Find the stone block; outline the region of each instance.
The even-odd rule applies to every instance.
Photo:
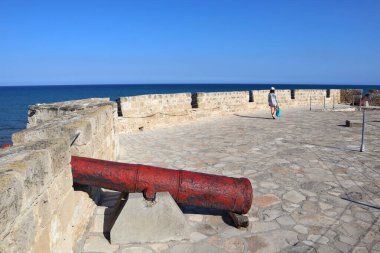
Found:
[[[32,253],[38,253],[45,252],[47,253],[52,251],[50,247],[51,246],[50,239],[50,232],[51,228],[49,223],[48,226],[44,228],[39,230],[38,233],[37,238],[36,236],[35,242],[31,250]]]
[[[65,115],[74,113],[74,112],[86,110],[106,104],[114,103],[113,102],[109,102],[109,98],[90,98],[88,99],[78,100],[74,100],[62,102],[46,104],[41,104],[33,105],[29,106],[28,115],[28,128],[32,127],[55,118]]]
[[[74,204],[73,205],[74,209],[72,215],[71,213],[70,219],[69,226],[67,226],[67,232],[71,237],[74,243],[82,236],[86,229],[89,221],[94,212],[96,205],[89,197],[86,193],[78,191],[74,191],[72,200]],[[63,207],[66,205],[63,203]]]
[[[22,185],[20,181],[18,181],[13,173],[8,173],[0,172],[0,242],[6,234],[8,234],[16,218],[20,213],[23,195],[22,192]]]
[[[68,132],[69,136],[73,136],[73,139],[69,141],[71,141],[70,145],[79,146],[84,145],[90,141],[92,137],[92,130],[91,123],[89,120],[83,119],[78,119],[78,120],[65,124],[64,127]],[[75,141],[74,140],[74,136],[78,135],[76,134],[79,134]]]
[[[111,230],[111,244],[117,244],[139,243],[150,242],[163,242],[167,241],[189,239],[190,228],[185,217],[169,193],[165,192],[156,194],[156,201],[152,202],[146,201],[141,193],[134,193],[130,194],[126,203]]]
[[[35,233],[36,233],[34,216],[33,214],[33,210],[30,210],[26,213],[18,217],[17,218],[12,228],[8,234],[3,238],[1,238],[0,243],[0,252],[15,253],[24,253],[29,252],[34,242]]]
[[[24,210],[30,207],[35,200],[41,193],[46,184],[51,180],[51,160],[49,154],[47,150],[30,151],[26,150],[20,150],[16,155],[11,155],[11,158],[3,157],[3,162],[6,161],[1,166],[1,170],[12,174],[20,183],[20,187],[22,187],[22,200],[21,210]]]
[[[12,134],[12,141],[14,145],[16,145],[25,144],[29,142],[33,142],[46,139],[53,139],[59,136],[63,138],[67,138],[69,142],[70,136],[65,131],[62,127],[63,123],[63,119],[62,118],[61,122],[55,121],[38,125]]]
[[[70,170],[70,165],[71,155],[69,151],[69,143],[67,139],[61,138],[53,138],[55,139],[50,139],[34,142],[28,143],[25,147],[26,150],[47,150],[49,153],[51,161],[51,172],[53,177],[60,173],[61,171],[66,170]]]
[[[15,145],[10,148],[5,150],[0,154],[0,158],[7,156],[9,161],[13,157],[12,159],[20,160],[21,158],[14,158],[17,156],[22,154],[27,151],[31,152],[34,150],[38,151],[39,150],[47,150],[51,160],[51,173],[50,174],[54,176],[61,171],[68,168],[70,162],[71,156],[69,152],[69,143],[67,139],[63,138],[52,138],[50,139],[45,139],[36,141],[32,141],[25,143],[19,143]],[[24,157],[21,159],[26,159]]]
[[[88,224],[90,218],[93,213],[95,205],[93,203],[86,193],[80,192],[75,192],[71,189],[65,193],[62,193],[59,199],[53,199],[50,195],[46,204],[43,199],[35,205],[39,207],[36,212],[38,219],[34,222],[40,226],[36,229],[39,233],[36,243],[34,251],[37,252],[72,252],[72,249],[76,244],[78,240],[83,234]],[[36,250],[47,246],[43,241],[45,237],[50,240],[49,246],[42,251]],[[46,213],[46,217],[40,217],[45,213],[40,211],[50,209],[50,213]],[[47,221],[46,224],[42,224],[41,218]],[[48,194],[55,194],[54,189],[49,189],[52,191]]]

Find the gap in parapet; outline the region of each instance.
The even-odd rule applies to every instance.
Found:
[[[198,101],[197,103],[198,99],[198,93],[192,93],[191,96],[191,107],[194,108],[198,108]]]
[[[118,98],[114,101],[117,103],[117,112],[119,117],[122,117],[123,116],[121,107],[121,103],[120,98]]]

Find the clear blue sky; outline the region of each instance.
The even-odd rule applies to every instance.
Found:
[[[144,83],[291,83],[380,84],[380,0],[269,0],[265,1],[213,0],[134,1],[124,0],[85,1],[81,0],[42,0],[0,0],[0,85],[57,84]]]

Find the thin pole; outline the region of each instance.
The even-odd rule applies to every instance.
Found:
[[[363,91],[362,89],[361,92],[361,93],[359,101],[359,111],[361,111],[362,103],[362,99],[363,95],[362,97]]]
[[[335,96],[333,96],[333,110],[335,110]]]
[[[367,110],[363,110],[363,114],[362,129],[362,137],[361,141],[360,152],[364,152],[365,148],[364,147],[364,141],[365,125],[365,111]]]
[[[312,110],[312,106],[311,97],[310,95],[310,112]]]
[[[326,108],[326,97],[324,95],[324,102],[323,100],[324,104],[323,105],[324,109],[323,109],[325,112]]]
[[[352,106],[356,106],[354,104],[354,94],[352,97]]]

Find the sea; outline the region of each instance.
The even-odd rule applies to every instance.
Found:
[[[27,119],[28,106],[39,103],[48,103],[96,97],[100,98],[107,97],[113,100],[125,96],[131,96],[147,94],[165,94],[187,92],[193,93],[198,92],[243,91],[269,89],[272,85],[277,89],[363,89],[364,94],[371,89],[380,90],[380,85],[312,85],[278,84],[274,85],[266,84],[151,84],[121,85],[105,84],[103,85],[78,85],[24,86],[0,86],[0,146],[7,143],[11,143],[11,135],[15,132],[22,130],[26,127]]]

